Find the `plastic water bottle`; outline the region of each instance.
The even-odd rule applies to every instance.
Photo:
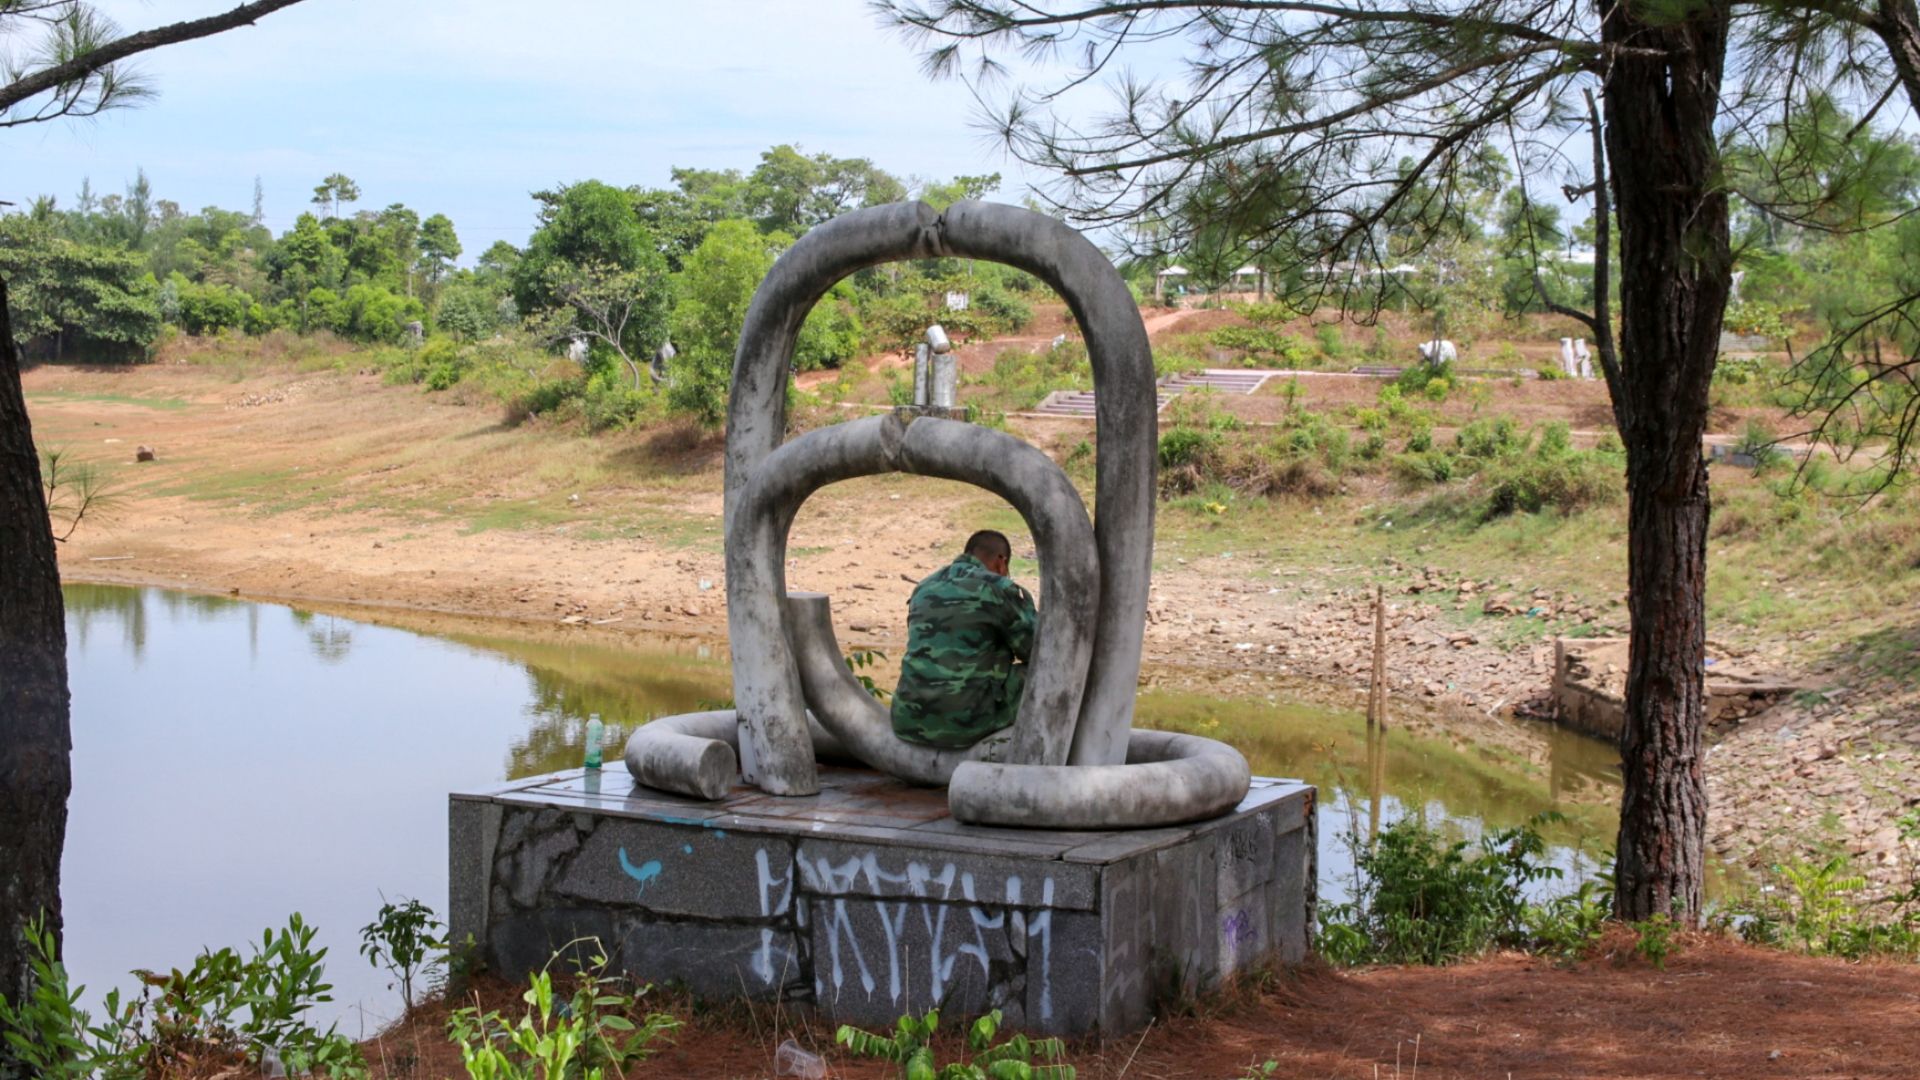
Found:
[[[601,721],[595,713],[590,718],[586,730],[585,768],[589,770],[599,770],[602,766],[602,742],[604,729]]]

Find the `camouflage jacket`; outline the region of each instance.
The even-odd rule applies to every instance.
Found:
[[[1014,723],[1035,631],[1036,613],[1032,597],[1019,584],[989,570],[971,555],[962,555],[948,566],[920,581],[909,601],[909,637],[891,712],[894,731],[906,742],[946,748],[966,747]]]

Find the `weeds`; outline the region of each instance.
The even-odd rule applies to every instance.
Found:
[[[887,658],[885,653],[874,649],[855,649],[848,653],[845,659],[856,679],[868,693],[884,704],[891,696],[891,692],[878,684],[871,675],[866,673],[864,669],[884,665]]]
[[[1867,887],[1866,878],[1855,870],[1846,856],[1836,855],[1821,861],[1795,860],[1771,866],[1770,880],[1751,899],[1731,906],[1720,921],[1735,928],[1749,942],[1814,954],[1857,958],[1878,954],[1920,957],[1920,881],[1910,880],[1907,889],[1884,900],[1885,915],[1867,910],[1858,898]],[[1920,836],[1920,811],[1903,818],[1900,825],[1904,839]]]
[[[1597,887],[1584,888],[1573,903],[1534,904],[1525,897],[1530,886],[1562,876],[1560,870],[1544,862],[1546,843],[1538,828],[1556,817],[1544,814],[1527,825],[1494,833],[1474,844],[1448,840],[1415,818],[1404,818],[1384,826],[1371,846],[1355,841],[1356,887],[1351,901],[1321,908],[1318,947],[1335,964],[1389,963],[1440,964],[1498,947],[1530,946],[1545,941],[1564,951],[1591,939],[1598,926],[1591,913],[1601,904]]]
[[[404,899],[404,903],[386,902],[381,908],[375,921],[362,928],[361,954],[375,967],[385,967],[398,981],[406,1009],[411,1012],[416,1000],[413,990],[415,977],[429,965],[432,953],[446,951],[446,941],[434,933],[444,927],[434,916],[432,909],[416,899]]]
[[[596,940],[591,942],[596,951],[577,966],[572,999],[558,999],[551,973],[546,966],[531,976],[529,988],[521,997],[529,1008],[517,1021],[510,1022],[496,1011],[480,1012],[476,1005],[455,1011],[448,1022],[448,1038],[460,1047],[463,1063],[471,1080],[601,1080],[611,1068],[615,1076],[624,1075],[625,1067],[650,1056],[654,1040],[679,1027],[679,1020],[663,1012],[640,1015],[640,1001],[648,988],[631,989],[623,978],[608,974],[609,961]],[[587,943],[576,940],[561,950]]]
[[[901,1074],[909,1080],[1075,1080],[1076,1068],[1064,1062],[1065,1044],[1057,1038],[1033,1039],[1018,1033],[996,1044],[1003,1015],[998,1009],[975,1020],[966,1033],[970,1060],[939,1065],[931,1044],[939,1023],[939,1012],[936,1008],[919,1017],[901,1016],[892,1035],[877,1035],[845,1024],[838,1028],[835,1041],[857,1056],[893,1061],[901,1066]]]
[[[1664,969],[1666,959],[1671,955],[1674,947],[1673,936],[1676,925],[1668,915],[1661,912],[1646,920],[1631,923],[1630,927],[1636,934],[1635,953],[1659,969]]]
[[[132,1080],[139,1077],[183,1075],[219,1066],[279,1067],[289,1076],[364,1077],[366,1069],[356,1046],[333,1028],[317,1031],[305,1017],[313,1005],[331,1002],[330,985],[323,982],[325,948],[313,949],[314,930],[296,912],[282,931],[265,931],[251,958],[244,959],[232,948],[202,952],[187,971],[135,971],[143,985],[137,998],[124,1001],[117,990],[108,993],[99,1025],[76,1005],[85,988],[71,987],[64,966],[54,958],[54,937],[40,924],[29,928],[29,944],[37,983],[34,995],[16,1008],[0,997],[0,1029],[17,1057],[38,1077]]]

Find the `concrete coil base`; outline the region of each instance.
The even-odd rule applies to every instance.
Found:
[[[1020,723],[965,750],[939,750],[907,744],[894,737],[888,710],[859,684],[844,660],[834,635],[828,598],[818,593],[789,593],[786,598],[786,639],[806,704],[811,756],[820,760],[856,761],[919,785],[949,785],[952,817],[968,824],[1057,829],[1109,829],[1154,827],[1201,820],[1230,810],[1249,792],[1250,770],[1242,754],[1226,744],[1199,736],[1129,730],[1125,763],[1107,765],[1032,764],[1006,760],[1025,724],[1035,729],[1056,718],[1028,712],[1034,696],[1031,683]],[[717,800],[740,776],[740,742],[735,711],[716,711],[665,717],[641,726],[628,740],[623,758],[634,779],[662,793]]]
[[[718,800],[685,799],[639,786],[623,769],[552,774],[451,797],[450,928],[455,941],[471,934],[492,970],[512,979],[546,964],[553,951],[583,937],[597,938],[624,969],[649,981],[683,985],[705,999],[751,998],[816,1004],[832,1021],[884,1027],[902,1014],[939,1006],[958,1016],[1000,1008],[1017,1029],[1056,1034],[1121,1033],[1145,1025],[1162,997],[1202,992],[1237,972],[1298,962],[1306,953],[1315,900],[1314,790],[1295,781],[1255,778],[1246,797],[1224,814],[1193,825],[1126,831],[1004,829],[964,825],[952,819],[943,793],[863,769],[822,765],[819,795],[783,798],[735,784]]]

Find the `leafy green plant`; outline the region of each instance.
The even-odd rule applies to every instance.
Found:
[[[1058,1038],[1034,1039],[1018,1033],[996,1044],[1003,1013],[997,1010],[975,1020],[966,1033],[970,1060],[939,1065],[931,1043],[940,1022],[937,1008],[918,1018],[901,1016],[892,1035],[878,1035],[844,1024],[836,1031],[836,1042],[859,1056],[898,1062],[905,1080],[1075,1080],[1076,1068],[1064,1062],[1065,1046]]]
[[[1158,447],[1159,462],[1162,469],[1174,469],[1203,464],[1217,449],[1220,441],[1218,433],[1177,425],[1161,435]]]
[[[1630,923],[1631,928],[1636,932],[1635,952],[1658,968],[1664,969],[1665,962],[1674,949],[1673,936],[1675,924],[1667,914],[1661,912],[1646,920]]]
[[[532,977],[522,997],[528,1009],[517,1021],[509,1022],[496,1011],[481,1012],[476,1006],[456,1010],[449,1019],[448,1038],[459,1046],[464,1066],[471,1080],[603,1080],[609,1070],[623,1076],[625,1067],[651,1055],[653,1041],[680,1026],[677,1018],[659,1012],[640,1015],[640,1001],[647,988],[634,989],[624,978],[608,973],[609,960],[596,940],[591,942],[594,952],[578,964],[571,999],[558,998],[550,969],[552,961],[575,945],[587,945],[591,939],[569,943]]]
[[[880,701],[885,702],[891,697],[891,692],[877,683],[864,669],[879,666],[886,662],[886,653],[873,649],[854,649],[848,653],[845,659],[856,678],[867,692]]]
[[[111,1031],[92,1031],[88,1014],[77,1006],[85,987],[72,987],[63,964],[55,956],[53,934],[38,917],[23,927],[34,985],[32,994],[16,1006],[0,994],[0,1036],[22,1072],[18,1075],[49,1080],[130,1080],[142,1074],[137,1062],[118,1053]],[[110,1012],[117,1006],[117,993],[109,1001]]]
[[[137,970],[145,985],[140,998],[128,1004],[120,1019],[136,1041],[149,1045],[149,1072],[158,1064],[187,1060],[207,1047],[231,1049],[255,1063],[272,1050],[290,1074],[321,1071],[334,1076],[364,1076],[364,1066],[353,1043],[330,1026],[324,1033],[312,1027],[304,1015],[315,1005],[331,1002],[331,985],[323,981],[326,949],[312,947],[316,931],[295,912],[284,929],[264,931],[252,957],[243,960],[233,948],[203,952],[186,972],[176,969],[165,975]]]
[[[1300,338],[1272,328],[1255,326],[1229,326],[1216,329],[1208,335],[1209,342],[1216,347],[1245,353],[1247,359],[1275,363],[1291,368],[1309,365],[1315,359],[1315,349]]]
[[[332,1027],[320,1032],[305,1017],[312,1006],[332,1001],[323,978],[325,948],[313,949],[314,930],[295,913],[282,931],[265,931],[252,957],[243,959],[233,948],[203,951],[187,971],[135,971],[143,986],[138,997],[124,1001],[117,990],[106,995],[104,1018],[97,1027],[76,1004],[83,989],[69,987],[66,971],[53,957],[52,936],[42,927],[32,927],[29,938],[38,985],[33,999],[15,1008],[0,1000],[0,1024],[8,1043],[35,1076],[125,1078],[178,1075],[217,1064],[257,1066],[275,1060],[292,1076],[364,1077],[366,1069],[356,1046]]]
[[[1434,401],[1444,401],[1447,393],[1457,381],[1453,362],[1428,363],[1423,361],[1407,367],[1398,377],[1393,384],[1403,395],[1410,396],[1421,394]],[[1437,382],[1441,384],[1437,392],[1430,385]]]
[[[1526,929],[1540,948],[1553,955],[1566,959],[1577,958],[1598,939],[1611,912],[1611,889],[1604,881],[1582,881],[1574,892],[1554,897],[1542,904],[1529,906],[1524,919]]]
[[[1467,457],[1489,460],[1513,454],[1524,448],[1529,440],[1510,417],[1502,417],[1475,419],[1465,425],[1456,433],[1455,442],[1460,453]]]
[[[1351,901],[1321,907],[1318,945],[1322,954],[1336,964],[1379,963],[1439,964],[1501,946],[1525,945],[1535,939],[1529,925],[1540,920],[1524,896],[1529,885],[1561,876],[1561,871],[1542,860],[1547,846],[1537,826],[1553,818],[1545,814],[1528,825],[1489,834],[1473,846],[1464,841],[1448,842],[1418,819],[1404,818],[1384,826],[1371,846],[1355,841],[1356,882]]]
[[[402,898],[404,903],[385,902],[375,920],[361,929],[362,944],[360,951],[375,968],[385,967],[398,981],[406,1010],[411,1011],[415,1003],[413,988],[416,975],[421,972],[434,952],[446,950],[446,941],[434,932],[443,928],[430,907],[416,899]]]
[[[1860,898],[1867,886],[1866,878],[1857,872],[1844,854],[1821,861],[1796,860],[1771,866],[1770,879],[1752,899],[1733,905],[1728,917],[1744,939],[1757,944],[1791,948],[1816,955],[1832,955],[1854,958],[1877,954],[1920,956],[1920,882],[1910,882],[1909,887],[1883,899],[1875,912]]]

